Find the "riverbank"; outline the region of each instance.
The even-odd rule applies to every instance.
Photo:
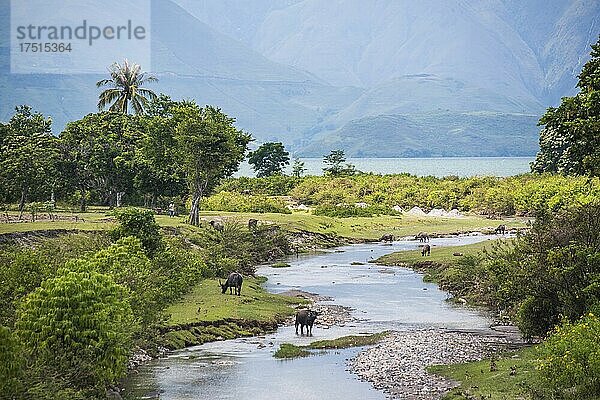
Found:
[[[218,340],[226,340],[238,337],[255,336],[274,331],[292,315],[297,307],[308,304],[309,300],[294,296],[285,296],[268,293],[261,285],[265,278],[245,277],[240,296],[222,293],[217,279],[205,279],[179,301],[166,309],[165,314],[169,316],[167,320],[160,329],[161,335],[159,343],[170,350],[174,350]]]

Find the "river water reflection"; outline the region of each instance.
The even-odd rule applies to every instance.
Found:
[[[414,241],[398,241],[389,246],[377,243],[346,246],[331,251],[289,259],[290,268],[259,267],[258,274],[268,277],[266,288],[275,294],[294,288],[333,297],[330,303],[353,307],[353,315],[360,321],[328,329],[313,328],[313,338],[295,336],[294,327],[282,327],[276,332],[263,337],[245,338],[211,343],[182,350],[143,366],[137,374],[130,377],[126,384],[127,398],[194,399],[338,399],[385,399],[384,395],[346,371],[346,359],[355,355],[361,349],[349,349],[325,352],[311,357],[292,360],[276,360],[271,356],[281,342],[307,344],[314,340],[327,339],[357,333],[382,331],[386,329],[405,330],[432,327],[473,330],[487,330],[491,322],[485,315],[477,311],[455,306],[445,301],[448,296],[433,284],[423,283],[421,275],[407,269],[366,264],[370,260],[394,251],[413,249],[419,244]],[[431,239],[432,253],[439,246],[462,245],[492,238],[481,236]],[[351,265],[358,262],[365,265]]]

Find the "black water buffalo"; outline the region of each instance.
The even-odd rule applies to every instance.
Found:
[[[388,233],[381,236],[380,241],[385,242],[393,242],[394,238],[395,237],[391,234]]]
[[[258,224],[258,220],[256,219],[249,219],[248,222],[248,228],[251,230],[253,230],[257,228]]]
[[[429,235],[425,232],[420,232],[415,236],[415,240],[418,239],[420,243],[421,242],[429,242]]]
[[[307,335],[312,336],[312,327],[315,320],[317,316],[317,312],[310,310],[301,310],[296,313],[295,326],[296,334],[298,334],[298,325],[300,325],[302,335],[304,334],[303,331],[305,325],[307,329]]]
[[[495,229],[495,233],[504,235],[506,233],[507,229],[506,230],[506,225],[502,224]]]
[[[422,248],[422,256],[430,256],[431,250],[431,248],[429,244],[424,244]]]
[[[219,280],[219,285],[221,286],[222,294],[225,294],[228,287],[230,290],[230,294],[232,294],[232,289],[235,289],[235,294],[239,296],[241,295],[241,289],[243,281],[242,275],[236,272],[232,272],[228,277],[225,283],[221,283],[221,280]]]
[[[221,221],[211,220],[209,223],[213,229],[214,229],[221,232],[223,231],[224,227],[223,223],[219,222]]]

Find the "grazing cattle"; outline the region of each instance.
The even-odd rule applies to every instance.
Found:
[[[393,235],[388,233],[389,234],[384,234],[380,239],[380,241],[385,242],[393,242],[394,238],[394,236]]]
[[[495,233],[504,235],[506,233],[507,229],[506,230],[506,225],[502,224],[495,229]]]
[[[431,248],[429,244],[424,244],[422,248],[422,256],[430,256],[431,250]]]
[[[296,313],[295,328],[297,335],[298,333],[298,327],[300,324],[301,330],[301,335],[304,334],[303,330],[305,325],[307,330],[306,335],[312,336],[312,327],[315,320],[317,316],[317,312],[310,310],[301,310]]]
[[[258,220],[256,219],[249,219],[248,222],[248,227],[250,230],[254,230],[257,229],[258,225]]]
[[[236,272],[232,272],[228,277],[225,283],[221,283],[221,280],[219,280],[219,284],[221,288],[223,294],[225,294],[228,287],[230,290],[230,294],[232,294],[232,289],[234,289],[236,295],[241,296],[241,289],[243,281],[242,275]]]
[[[213,220],[212,219],[209,223],[213,229],[218,230],[216,231],[222,232],[224,228],[224,224],[219,221]]]
[[[415,236],[415,240],[418,239],[420,243],[421,242],[429,242],[429,235],[425,232],[420,232]]]

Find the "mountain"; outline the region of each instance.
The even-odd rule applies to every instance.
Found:
[[[255,0],[251,4],[234,0],[152,0],[152,71],[160,80],[150,88],[176,98],[191,98],[202,104],[215,104],[237,119],[238,126],[253,134],[258,143],[275,140],[282,141],[297,154],[319,156],[334,148],[343,148],[349,156],[392,156],[531,155],[537,151],[538,119],[546,107],[558,104],[561,97],[575,93],[576,76],[589,55],[589,45],[597,40],[600,32],[600,2],[593,0],[422,0],[374,0],[369,3],[356,0]],[[53,118],[56,133],[69,121],[95,111],[98,92],[94,85],[101,75],[9,75],[5,56],[0,59],[0,119],[7,120],[16,104],[27,103]],[[10,24],[0,24],[0,55],[8,54],[7,33],[3,29]],[[0,22],[7,20],[7,0],[0,0]]]

